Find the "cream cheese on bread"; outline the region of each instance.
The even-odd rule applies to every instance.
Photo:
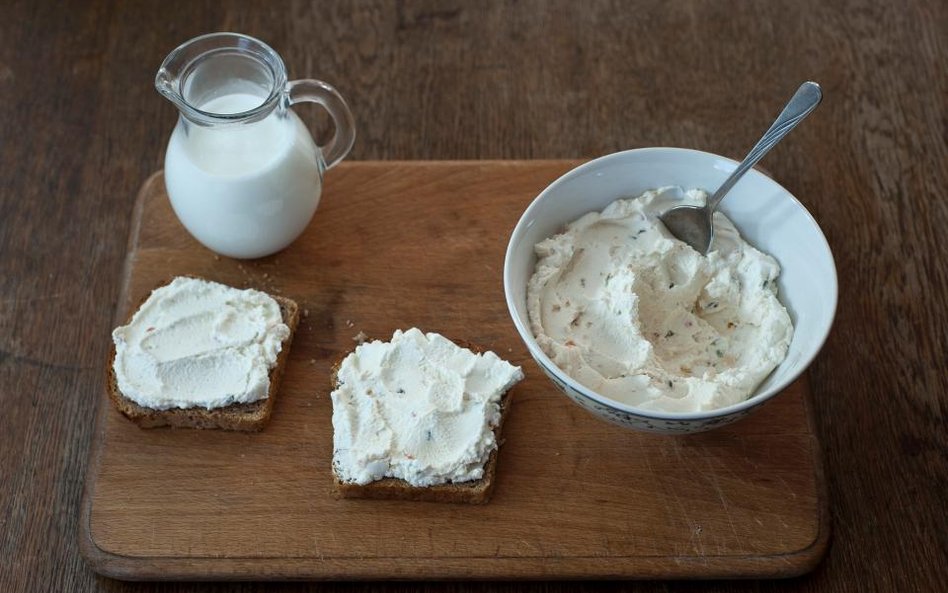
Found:
[[[536,244],[537,263],[526,294],[532,331],[544,352],[571,377],[600,394],[640,408],[671,412],[693,412],[720,408],[746,399],[776,366],[785,358],[793,331],[789,315],[777,297],[778,262],[748,244],[723,214],[715,213],[715,239],[706,257],[671,235],[656,216],[675,203],[660,189],[633,199],[616,200],[601,212],[592,212],[569,224],[564,232]],[[689,203],[702,204],[708,196],[701,190],[690,190],[686,196]]]
[[[279,304],[267,294],[253,289],[241,290],[217,283],[188,277],[178,277],[168,284],[153,291],[127,325],[116,328],[112,335],[116,350],[113,368],[119,390],[123,396],[145,407],[160,410],[197,407],[211,409],[268,398],[270,383],[269,374],[291,329],[283,322]]]
[[[337,371],[336,389],[332,392],[334,441],[333,468],[340,481],[363,485],[387,477],[400,479],[419,487],[481,479],[488,457],[497,447],[494,430],[501,418],[500,401],[504,393],[524,377],[522,371],[491,352],[476,354],[435,333],[426,334],[414,327],[406,331],[396,330],[390,342],[375,341],[363,343],[344,359]]]

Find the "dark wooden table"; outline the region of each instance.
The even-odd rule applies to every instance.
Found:
[[[948,3],[938,0],[824,2],[820,0],[583,2],[321,2],[263,3],[87,1],[64,4],[48,1],[5,3],[0,31],[0,582],[0,591],[95,590],[125,591],[260,590],[489,590],[485,584],[365,585],[260,585],[124,584],[96,576],[84,563],[77,550],[77,520],[97,395],[100,390],[133,200],[144,178],[159,167],[176,112],[151,87],[159,61],[178,43],[206,31],[237,30],[265,39],[283,55],[293,77],[314,76],[334,83],[351,102],[360,133],[351,159],[470,159],[592,157],[633,146],[687,146],[741,158],[802,79],[819,80],[827,95],[822,107],[764,161],[766,168],[809,206],[832,244],[840,275],[840,303],[834,332],[810,372],[829,485],[835,535],[827,559],[812,575],[790,581],[695,584],[576,585],[581,589],[756,591],[942,591],[948,581],[948,364],[948,239],[948,69]],[[501,590],[573,590],[573,585],[503,584]],[[313,108],[306,115],[323,124]]]

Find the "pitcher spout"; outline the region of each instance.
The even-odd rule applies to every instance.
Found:
[[[181,106],[182,98],[175,87],[175,83],[176,77],[171,74],[166,68],[160,68],[156,75],[155,82],[155,89],[163,96],[176,105]]]

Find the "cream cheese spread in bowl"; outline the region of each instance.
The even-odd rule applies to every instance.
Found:
[[[639,408],[669,412],[691,412],[717,409],[745,400],[786,355],[793,331],[790,317],[777,297],[778,263],[746,242],[725,215],[716,213],[713,250],[705,257],[671,235],[656,217],[671,204],[663,198],[663,190],[653,190],[633,199],[620,199],[567,225],[564,231],[536,244],[537,266],[527,288],[527,306],[531,328],[541,348],[566,374],[598,393]],[[690,190],[685,200],[698,205],[708,198],[704,191]]]
[[[761,290],[776,291],[793,325],[785,357],[748,395],[732,404],[700,409],[695,402],[715,399],[692,389],[688,381],[681,381],[663,393],[660,381],[682,366],[691,368],[693,379],[703,379],[709,357],[697,371],[682,359],[703,363],[698,354],[717,355],[717,349],[703,348],[687,357],[674,338],[681,338],[675,328],[655,329],[651,319],[679,320],[683,329],[692,308],[667,308],[696,290],[696,286],[681,287],[680,270],[659,250],[644,257],[666,268],[652,271],[647,263],[634,280],[626,273],[623,281],[644,292],[636,297],[637,315],[647,318],[630,340],[638,344],[638,359],[647,362],[664,356],[643,393],[603,394],[567,372],[568,358],[548,345],[549,355],[534,332],[527,292],[540,260],[535,246],[565,231],[568,225],[594,212],[600,217],[611,204],[669,186],[706,189],[718,187],[739,164],[729,158],[690,149],[660,147],[635,149],[606,155],[569,170],[545,187],[525,210],[511,233],[504,261],[504,294],[513,324],[532,358],[556,388],[584,409],[602,419],[631,429],[670,434],[692,433],[720,427],[753,413],[794,383],[815,359],[831,330],[838,299],[838,284],[832,251],[813,216],[795,196],[767,175],[751,169],[733,188],[720,208],[748,244],[779,262],[779,275],[765,287],[763,282],[778,271],[769,267],[767,257],[757,260],[751,251],[740,249],[747,260],[728,273],[730,278],[750,278],[759,278]],[[711,296],[716,291],[728,292],[727,283],[709,282],[694,301],[696,315],[727,340],[728,354],[738,362],[780,357],[781,339],[762,343],[766,349],[776,348],[775,353],[753,352],[738,327],[728,329],[725,314],[712,315]],[[588,370],[610,366],[607,357],[582,356]],[[677,204],[672,195],[657,193],[651,208],[663,208],[665,198]],[[767,294],[747,294],[747,302],[767,300]],[[660,303],[643,305],[649,288]],[[722,271],[709,261],[705,271],[713,277]],[[665,406],[672,399],[682,400],[683,410]],[[604,354],[615,360],[630,362],[632,357],[616,356],[608,350]],[[708,346],[715,337],[709,332],[698,337]],[[732,387],[744,383],[734,372]],[[632,309],[632,300],[627,297],[622,310]],[[759,323],[766,323],[763,309],[758,311]],[[600,335],[609,332],[604,316]],[[617,306],[622,295],[611,292]],[[663,289],[657,280],[669,278]],[[718,217],[716,227],[728,226]],[[756,259],[759,270],[747,265]],[[717,377],[722,369],[710,366]],[[718,229],[720,240],[729,238]],[[631,316],[624,322],[631,328]],[[779,313],[769,318],[777,322]],[[624,344],[611,338],[614,345]]]
[[[113,368],[119,389],[124,396],[144,407],[160,410],[197,407],[213,409],[267,398],[270,386],[269,374],[291,330],[283,322],[279,304],[269,295],[253,289],[241,290],[217,283],[189,277],[178,277],[168,284],[154,290],[126,325],[116,328],[112,335],[116,350]]]
[[[332,393],[334,442],[333,470],[342,482],[365,484],[387,477],[400,479],[419,487],[481,479],[488,457],[498,446],[494,431],[501,419],[500,401],[504,393],[523,378],[522,371],[491,352],[476,354],[435,333],[424,333],[414,327],[406,331],[397,330],[389,342],[375,341],[363,343],[344,359],[337,371],[336,387]]]

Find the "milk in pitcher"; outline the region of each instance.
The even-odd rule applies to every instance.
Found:
[[[178,126],[171,136],[165,159],[166,183],[174,211],[189,232],[218,253],[240,258],[257,257],[283,249],[307,227],[317,207],[321,193],[321,173],[317,148],[306,127],[292,110],[285,110],[282,114],[275,112],[260,121],[241,124],[221,130],[192,125]],[[259,106],[263,99],[243,92],[215,98],[200,106],[201,111],[219,114],[243,113]]]

